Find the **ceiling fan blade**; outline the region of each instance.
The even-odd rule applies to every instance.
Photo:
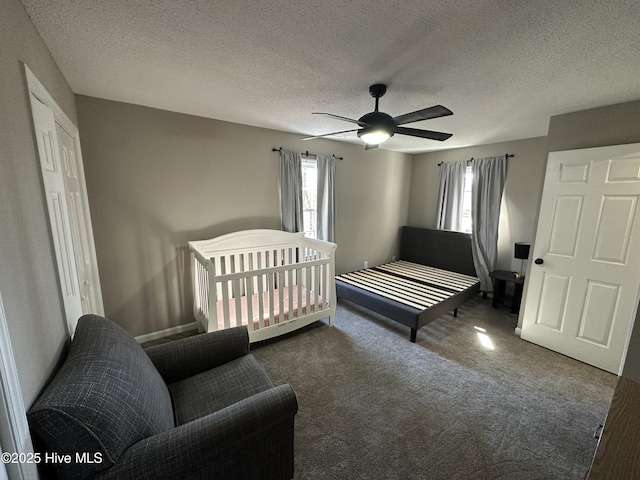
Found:
[[[419,137],[429,139],[435,140],[442,141],[446,140],[452,136],[452,134],[440,132],[403,127],[397,127],[395,133],[400,134]]]
[[[344,133],[353,132],[358,130],[360,129],[349,129],[351,130],[347,130],[338,132],[334,132],[326,134],[309,137],[304,138],[301,140],[308,140],[320,138]]]
[[[393,118],[397,125],[401,125],[418,121],[441,117],[451,115],[454,113],[442,105],[437,105],[420,110],[402,115]]]
[[[311,112],[313,113],[311,114],[331,116],[330,117],[345,121],[352,123],[356,123],[362,127],[368,126],[368,124],[357,120],[346,117],[336,115],[328,113],[318,112]]]
[[[378,148],[379,145],[375,144],[376,145],[365,144],[365,150],[368,150]]]

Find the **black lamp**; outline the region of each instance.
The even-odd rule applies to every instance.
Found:
[[[524,277],[523,266],[525,258],[527,260],[529,256],[530,246],[530,242],[516,242],[514,246],[514,257],[521,260],[521,265],[520,272],[516,272],[516,278],[520,278]]]

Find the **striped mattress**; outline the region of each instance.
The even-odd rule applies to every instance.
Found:
[[[420,264],[401,260],[353,272],[336,275],[336,279],[350,285],[398,302],[418,310],[425,310],[450,297],[471,288],[479,282],[478,278],[471,276]]]

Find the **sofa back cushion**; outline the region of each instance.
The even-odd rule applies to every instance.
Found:
[[[123,451],[136,442],[174,427],[171,399],[167,387],[141,346],[125,331],[110,320],[94,315],[86,315],[80,318],[67,358],[51,382],[36,401],[28,413],[30,428],[35,441],[46,451],[71,456],[71,463],[57,463],[55,467],[59,478],[84,478],[110,467],[118,460]],[[99,460],[92,462],[82,461],[77,455],[85,455],[84,459]]]

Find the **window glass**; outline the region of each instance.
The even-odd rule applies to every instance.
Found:
[[[472,166],[468,165],[466,168],[464,188],[463,199],[463,212],[460,227],[462,232],[468,233],[472,233],[472,218],[471,214],[472,206],[472,189],[473,177]]]
[[[317,238],[317,162],[313,159],[302,158],[302,186],[303,208],[303,223],[305,236],[312,238]]]

